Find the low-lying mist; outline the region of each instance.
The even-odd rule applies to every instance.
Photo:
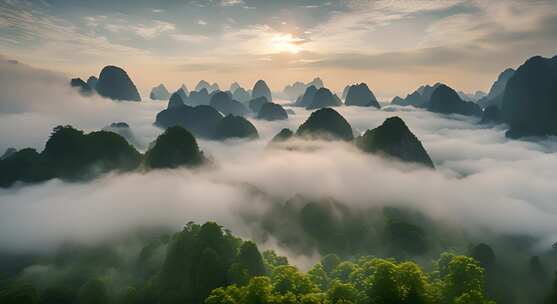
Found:
[[[17,252],[51,251],[66,241],[96,243],[122,236],[139,227],[166,227],[178,229],[190,221],[203,222],[211,219],[247,238],[257,237],[257,227],[245,222],[245,213],[254,216],[263,215],[273,204],[282,203],[297,195],[313,199],[332,198],[356,210],[374,207],[403,207],[421,212],[437,222],[463,231],[479,241],[488,235],[524,235],[538,239],[532,250],[548,250],[557,239],[557,207],[554,202],[557,192],[554,182],[557,178],[557,156],[554,152],[557,141],[550,139],[536,142],[507,140],[504,135],[505,126],[481,126],[476,119],[459,116],[443,116],[417,109],[387,106],[380,110],[371,108],[343,107],[338,109],[357,133],[376,127],[387,117],[399,115],[421,141],[435,163],[437,170],[431,170],[391,161],[357,151],[352,145],[335,142],[295,142],[299,149],[270,149],[266,146],[274,134],[286,127],[295,130],[309,115],[308,111],[296,107],[287,122],[267,122],[250,119],[258,129],[260,138],[252,141],[231,141],[223,142],[198,140],[200,147],[212,161],[212,165],[199,169],[160,170],[143,173],[109,174],[87,183],[71,183],[55,180],[35,185],[18,186],[0,190],[0,251]],[[31,147],[41,150],[53,127],[62,124],[69,124],[87,131],[97,130],[113,122],[123,121],[128,123],[139,140],[146,145],[162,131],[152,125],[157,112],[166,106],[166,102],[146,100],[140,103],[115,102],[96,96],[84,97],[69,87],[67,79],[59,75],[2,60],[0,64],[0,89],[2,96],[0,102],[0,149]]]

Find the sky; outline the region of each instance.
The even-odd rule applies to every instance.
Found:
[[[0,55],[37,67],[57,71],[71,77],[87,78],[91,75],[98,75],[102,67],[109,64],[121,66],[129,73],[144,95],[154,86],[164,82],[172,91],[184,82],[190,89],[202,78],[226,88],[235,80],[249,89],[257,79],[265,79],[274,92],[297,80],[308,81],[319,75],[332,90],[339,91],[348,83],[366,82],[378,97],[386,99],[398,95],[406,95],[420,85],[440,81],[460,90],[471,92],[478,90],[487,91],[499,73],[508,67],[516,67],[533,55],[553,56],[557,47],[557,4],[556,0],[530,1],[506,0],[418,0],[336,1],[202,0],[149,1],[143,0],[89,1],[42,0],[34,1],[0,0]]]

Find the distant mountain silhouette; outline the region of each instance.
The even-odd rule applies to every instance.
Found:
[[[368,130],[361,136],[356,139],[356,145],[362,150],[369,153],[377,153],[398,159],[407,162],[417,163],[434,169],[433,162],[419,140],[408,128],[401,118],[394,116],[386,119],[382,125],[372,130]]]
[[[506,85],[508,81],[514,74],[516,70],[509,68],[500,73],[497,79],[493,84],[487,96],[484,97],[477,101],[477,102],[481,107],[486,108],[491,105],[495,105],[501,107],[502,100],[504,91],[505,91]]]
[[[349,123],[336,111],[330,108],[323,108],[311,113],[309,117],[297,130],[296,135],[307,138],[339,139],[348,141],[353,139],[353,132]]]
[[[145,163],[146,167],[156,169],[161,168],[176,168],[182,166],[195,166],[201,164],[203,161],[203,155],[199,148],[195,137],[187,130],[179,126],[175,126],[167,129],[156,140],[153,146],[146,152],[145,159]]]
[[[188,96],[189,94],[186,87],[184,86],[180,87],[175,93],[177,93],[181,98],[184,103],[185,104],[189,104],[189,98]]]
[[[96,90],[96,86],[98,81],[98,78],[94,76],[90,76],[87,80],[87,84],[92,90]]]
[[[283,93],[289,101],[290,100],[295,100],[301,96],[305,92],[308,87],[312,85],[318,89],[324,86],[323,82],[319,77],[315,77],[311,82],[309,82],[306,84],[302,82],[298,81],[292,84],[293,85],[288,85],[284,88]]]
[[[513,76],[507,82],[502,101],[501,114],[503,121],[509,124],[510,128],[506,135],[511,138],[517,138],[525,136],[557,135],[557,56],[550,58],[545,58],[540,56],[536,56],[529,59],[517,69]]]
[[[194,135],[206,138],[214,138],[215,130],[217,125],[224,116],[211,106],[205,105],[201,105],[193,107],[184,104],[183,106],[166,109],[160,112],[156,116],[155,125],[156,125],[162,128],[168,128],[174,126],[180,126],[192,132]]]
[[[11,147],[7,149],[6,149],[3,155],[0,156],[0,160],[1,160],[5,159],[9,157],[17,152],[17,149],[16,149],[12,147]]]
[[[361,83],[354,85],[350,86],[345,99],[345,105],[350,106],[358,106],[367,107],[372,106],[377,108],[381,108],[373,93],[368,87],[366,83]]]
[[[186,85],[184,84],[182,84],[180,88],[178,90],[184,91],[183,92],[187,95],[185,96],[189,96],[189,91]]]
[[[86,82],[85,82],[80,78],[72,78],[70,82],[70,86],[78,89],[81,94],[85,95],[89,95],[93,93],[93,91]]]
[[[199,91],[191,91],[187,100],[185,100],[186,104],[191,105],[189,106],[205,105],[209,105],[210,101],[210,96],[208,91],[205,87]]]
[[[261,108],[265,103],[269,103],[269,102],[266,97],[260,97],[252,99],[248,102],[248,106],[251,111],[256,114],[259,113],[259,112]]]
[[[481,116],[482,114],[481,108],[476,104],[472,102],[463,101],[453,89],[441,83],[434,91],[431,96],[429,103],[428,110],[432,112],[440,113],[445,114],[453,114],[470,115]]]
[[[121,68],[114,66],[107,66],[102,69],[96,86],[96,90],[100,95],[114,100],[131,101],[141,101],[139,93],[136,87],[125,71]]]
[[[179,107],[183,106],[185,103],[181,96],[182,95],[178,92],[175,92],[170,96],[167,108],[168,109]]]
[[[258,80],[255,84],[252,90],[252,98],[264,97],[266,98],[268,102],[272,102],[272,96],[271,91],[267,85],[264,80]]]
[[[316,109],[328,107],[334,107],[342,105],[342,104],[341,100],[328,89],[326,88],[320,88],[316,92],[312,102],[310,102],[312,103],[305,108],[310,109]]]
[[[211,96],[210,103],[211,106],[225,115],[232,114],[238,116],[243,116],[247,114],[248,110],[244,104],[232,99],[229,93],[220,91]]]
[[[243,103],[246,104],[251,98],[251,94],[248,93],[244,88],[240,87],[233,91],[231,90],[233,99]]]
[[[202,89],[206,89],[208,93],[210,93],[214,91],[219,90],[219,88],[218,84],[214,83],[212,85],[208,83],[208,82],[204,80],[200,80],[196,86],[195,87],[195,91],[201,91]]]
[[[233,93],[238,89],[242,87],[236,82],[233,82],[230,86],[229,91]]]
[[[218,122],[214,136],[215,139],[222,140],[236,138],[255,139],[259,137],[257,130],[253,124],[243,117],[231,115],[227,115]]]
[[[432,86],[428,85],[420,86],[417,90],[410,94],[404,99],[397,96],[390,102],[395,105],[404,106],[412,106],[420,108],[428,108],[430,100],[433,92],[437,87],[441,85],[441,83],[437,83]]]
[[[281,105],[273,103],[266,103],[264,104],[263,104],[258,113],[257,118],[260,119],[271,121],[278,120],[284,120],[288,119],[288,115],[287,113]]]
[[[296,101],[294,105],[296,106],[303,107],[307,107],[311,105],[316,94],[318,89],[314,86],[313,85],[308,87],[307,88],[302,96],[300,96]]]
[[[153,100],[168,100],[170,96],[170,94],[164,84],[159,84],[159,85],[153,88],[152,89],[150,93],[150,98]]]
[[[294,136],[294,132],[287,128],[284,128],[272,138],[271,143],[275,143],[287,141]]]

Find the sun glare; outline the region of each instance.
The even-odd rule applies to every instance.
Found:
[[[277,53],[281,53],[286,52],[296,54],[302,50],[300,44],[303,40],[295,37],[291,34],[275,34],[271,39],[271,47],[273,51]]]

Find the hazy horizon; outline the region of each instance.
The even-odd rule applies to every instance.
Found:
[[[119,65],[128,72],[145,98],[151,88],[162,82],[172,91],[184,83],[191,89],[201,78],[227,89],[233,80],[250,89],[256,80],[264,78],[273,91],[280,91],[287,85],[299,80],[307,82],[319,75],[333,91],[340,91],[345,85],[356,82],[366,82],[379,98],[386,101],[396,95],[404,96],[423,84],[442,82],[464,92],[487,91],[499,73],[508,67],[516,67],[533,55],[551,56],[557,48],[557,7],[554,1],[484,1],[462,0],[432,1],[266,1],[244,0],[170,1],[159,3],[148,1],[101,1],[78,3],[70,1],[45,0],[41,1],[0,1],[0,54],[33,66],[61,72],[67,76],[85,78],[98,74],[104,65]]]

